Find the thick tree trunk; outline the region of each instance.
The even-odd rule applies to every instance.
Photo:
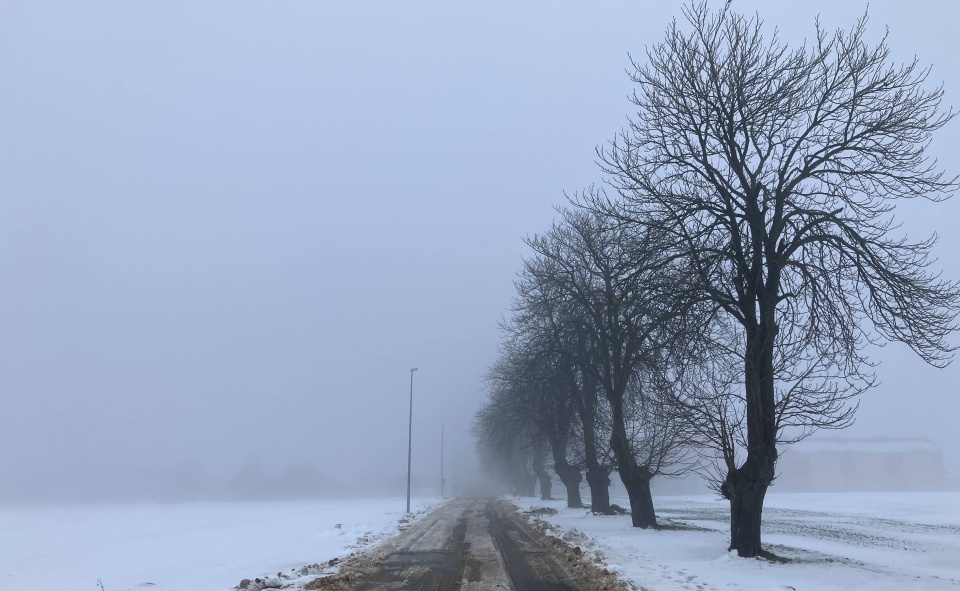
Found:
[[[532,473],[527,465],[527,459],[522,456],[515,460],[511,476],[514,487],[514,496],[531,497],[535,495],[537,479],[536,474]]]
[[[528,497],[536,497],[536,491],[537,479],[535,474],[529,473],[526,478],[526,487],[525,492],[523,496]]]
[[[595,422],[592,414],[588,414],[582,419],[584,444],[584,457],[586,468],[586,475],[591,497],[591,512],[606,515],[612,515],[609,496],[609,470],[600,465],[595,434]]]
[[[627,491],[631,507],[631,517],[633,527],[647,528],[652,527],[658,527],[651,493],[649,473],[646,467],[639,467],[634,474],[626,477],[621,473],[621,478]]]
[[[635,459],[626,433],[625,420],[622,401],[622,397],[609,396],[612,414],[611,447],[617,462],[618,470],[622,481],[627,491],[630,502],[632,523],[634,527],[646,528],[658,526],[656,519],[650,488],[650,482],[652,475],[648,467],[638,465]]]
[[[593,381],[585,378],[582,397],[578,402],[578,409],[581,419],[584,448],[584,461],[586,469],[586,478],[591,492],[591,512],[606,515],[614,514],[610,505],[609,494],[609,470],[604,468],[600,463],[596,436],[596,386]]]
[[[747,328],[744,370],[746,402],[747,434],[747,457],[742,467],[729,472],[721,490],[731,504],[731,527],[730,550],[736,550],[741,557],[755,557],[762,554],[761,526],[762,507],[767,489],[773,483],[777,458],[775,400],[773,361],[774,346],[777,328],[774,319],[774,306],[760,304],[760,324],[754,329]]]
[[[606,515],[612,515],[613,511],[610,504],[609,489],[610,480],[608,471],[600,466],[596,459],[591,462],[588,462],[586,478],[590,489],[591,501],[591,512]]]
[[[526,460],[521,461],[521,473],[522,491],[521,496],[528,497],[532,497],[536,496],[536,490],[537,478],[535,473],[528,468]]]
[[[555,460],[554,468],[558,475],[566,490],[567,496],[567,508],[582,508],[583,506],[580,490],[580,485],[582,478],[580,469],[565,462],[559,465]]]
[[[746,557],[753,557],[760,556],[763,552],[761,544],[761,520],[764,498],[768,486],[763,484],[761,479],[754,477],[744,477],[746,465],[732,476],[728,476],[730,492],[729,497],[731,516],[730,550],[737,550],[739,556]]]
[[[510,478],[513,489],[513,496],[525,496],[525,488],[526,486],[525,479],[521,471],[517,466],[513,466],[510,471]]]
[[[551,500],[552,482],[549,472],[545,469],[544,453],[541,449],[537,449],[534,453],[532,465],[533,470],[540,485],[541,494],[540,496],[541,500]]]
[[[553,436],[550,440],[551,451],[554,465],[554,469],[566,489],[567,503],[567,508],[582,508],[583,506],[580,491],[580,484],[582,480],[581,472],[579,468],[568,463],[566,456],[567,454],[567,437]]]

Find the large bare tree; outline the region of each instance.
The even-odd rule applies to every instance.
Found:
[[[482,458],[481,464],[487,472],[508,483],[515,494],[522,496],[533,496],[538,478],[538,454],[542,459],[542,435],[531,421],[522,397],[518,396],[515,389],[499,384],[489,389],[489,397],[475,414],[472,429],[477,442],[478,455]]]
[[[657,524],[650,486],[651,480],[680,458],[685,442],[668,423],[673,415],[661,411],[660,404],[665,398],[652,395],[658,392],[647,378],[664,358],[660,353],[675,338],[674,321],[683,314],[675,299],[662,297],[679,289],[676,265],[663,260],[656,232],[632,233],[610,218],[580,209],[561,210],[562,218],[546,233],[527,240],[537,257],[525,265],[526,273],[556,287],[564,297],[576,303],[595,354],[583,368],[584,374],[599,386],[610,408],[610,447],[615,458],[618,473],[629,496],[633,526],[654,528]]]
[[[525,351],[527,356],[540,360],[549,359],[555,386],[554,394],[572,401],[577,420],[573,434],[577,441],[590,492],[590,507],[594,513],[612,514],[609,492],[610,478],[613,462],[610,446],[609,412],[594,370],[599,360],[598,343],[591,335],[591,322],[579,301],[569,295],[562,281],[556,279],[562,268],[549,258],[535,255],[526,259],[516,283],[517,291],[511,321],[500,328],[509,336],[514,349]],[[569,468],[555,460],[555,468],[565,482],[561,469],[566,467],[569,477],[574,476]]]
[[[507,408],[511,416],[510,423],[515,429],[517,425],[527,425],[535,431],[532,448],[533,456],[533,468],[541,484],[541,496],[545,499],[550,497],[551,484],[544,459],[548,447],[551,454],[553,467],[566,489],[568,506],[574,508],[583,507],[579,487],[582,479],[579,465],[571,460],[570,440],[575,436],[577,412],[569,388],[566,365],[558,355],[536,340],[523,342],[524,348],[519,348],[516,341],[508,340],[502,347],[501,357],[488,372],[486,380],[490,394],[488,404],[499,404]]]
[[[747,557],[761,554],[761,513],[767,488],[774,480],[783,396],[807,396],[806,417],[794,418],[804,428],[815,428],[820,410],[844,420],[843,395],[869,387],[873,377],[864,371],[864,344],[886,340],[904,342],[928,363],[939,367],[949,362],[953,349],[948,340],[958,312],[958,285],[931,271],[933,237],[913,243],[900,233],[892,215],[895,201],[914,199],[945,200],[957,187],[956,177],[945,175],[926,154],[932,135],[954,116],[941,108],[942,88],[926,86],[929,70],[915,62],[894,65],[885,38],[873,46],[866,40],[866,14],[848,30],[826,31],[817,23],[811,40],[791,49],[756,16],[742,16],[727,8],[712,13],[704,1],[685,7],[686,24],[672,23],[663,41],[647,48],[645,61],[632,60],[635,111],[627,128],[598,154],[622,201],[604,209],[621,219],[668,235],[696,282],[696,295],[735,326],[741,376],[742,417],[745,454],[726,465],[721,489],[732,507],[730,548]],[[836,392],[819,411],[815,397],[826,388]]]

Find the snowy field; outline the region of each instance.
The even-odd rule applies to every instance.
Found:
[[[225,591],[235,587],[242,579],[277,575],[279,571],[293,575],[304,566],[340,558],[398,532],[405,508],[405,498],[384,499],[303,501],[288,502],[43,506],[0,506],[0,591],[100,591],[99,578],[104,591]],[[435,499],[414,501],[411,508],[420,512],[440,502]]]
[[[655,497],[660,523],[675,527],[659,531],[632,529],[629,516],[596,517],[583,510],[566,509],[563,501],[512,499],[522,510],[545,506],[558,509],[560,513],[542,518],[553,527],[551,532],[580,547],[589,555],[600,558],[623,577],[650,591],[766,590],[854,590],[889,591],[906,589],[935,590],[960,588],[960,493],[832,493],[768,494],[764,512],[764,542],[767,549],[791,561],[783,565],[761,560],[740,559],[724,551],[728,543],[728,503],[713,496]],[[622,506],[629,506],[626,498],[612,500]]]
[[[546,505],[560,511],[546,518],[555,533],[603,560],[622,576],[651,591],[766,590],[839,590],[960,589],[960,493],[868,493],[860,494],[770,494],[766,505],[764,541],[770,550],[791,560],[787,565],[735,558],[726,553],[727,503],[709,496],[657,497],[659,520],[675,528],[655,532],[631,528],[628,516],[595,517],[582,510],[567,510],[563,501],[512,499],[524,509]],[[7,591],[100,591],[99,578],[105,591],[228,591],[243,579],[295,573],[305,565],[321,564],[366,548],[400,530],[405,500],[387,499],[253,503],[148,504],[0,507],[0,589]],[[439,499],[416,500],[413,507],[421,512],[439,503]],[[626,506],[626,498],[613,501]]]

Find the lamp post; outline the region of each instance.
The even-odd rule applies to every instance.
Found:
[[[441,478],[440,487],[441,499],[444,495],[444,487],[445,483],[444,472],[444,430],[445,426],[443,423],[441,426],[441,461],[440,465],[441,469]]]
[[[417,371],[418,368],[414,367],[410,369],[410,394],[408,440],[408,464],[407,477],[406,512],[410,514],[411,471],[412,447],[412,412],[413,390],[413,372]]]

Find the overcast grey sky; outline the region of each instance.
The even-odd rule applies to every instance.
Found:
[[[253,456],[272,467],[311,462],[333,476],[387,480],[405,475],[409,367],[420,367],[415,377],[414,472],[423,482],[438,478],[440,425],[446,424],[447,452],[472,453],[468,424],[482,394],[479,377],[496,356],[497,322],[510,300],[526,234],[546,228],[564,194],[600,180],[592,151],[623,125],[628,111],[627,56],[660,39],[679,2],[273,2],[150,2],[5,2],[0,5],[0,364],[0,485],[32,492],[123,484],[189,466],[227,475]],[[960,363],[941,371],[926,367],[901,346],[882,351],[881,386],[863,399],[858,423],[848,435],[929,436],[942,447],[955,473],[960,472],[957,389]],[[878,37],[888,24],[895,57],[933,65],[932,84],[944,82],[948,104],[960,105],[960,44],[955,33],[960,5],[952,1],[872,2],[871,29]],[[859,1],[733,2],[734,9],[759,13],[793,43],[811,34],[817,13],[826,26],[849,26],[867,4]],[[913,236],[940,231],[939,254],[948,277],[960,277],[957,200],[938,206],[908,203],[900,212]],[[960,121],[940,132],[933,149],[947,169],[960,173]]]

